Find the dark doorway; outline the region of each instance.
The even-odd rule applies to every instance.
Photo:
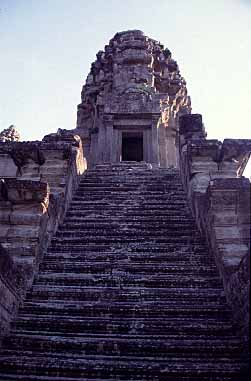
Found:
[[[123,132],[122,135],[122,161],[143,161],[143,133],[141,132]]]

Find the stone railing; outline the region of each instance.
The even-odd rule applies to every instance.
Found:
[[[225,139],[222,144],[219,140],[206,140],[201,116],[197,114],[185,115],[180,118],[179,143],[179,164],[183,182],[187,192],[189,202],[199,228],[206,237],[211,251],[213,254],[223,282],[227,299],[232,308],[235,320],[240,329],[240,334],[247,340],[249,315],[248,305],[249,301],[249,284],[250,226],[250,198],[251,192],[250,183],[247,178],[241,177],[249,158],[251,150],[251,140],[245,140]]]
[[[1,290],[0,307],[0,331],[2,335],[8,332],[9,322],[15,313],[27,290],[32,283],[33,277],[37,270],[43,254],[59,224],[62,220],[71,200],[73,192],[77,187],[81,176],[85,169],[81,140],[78,136],[74,136],[66,131],[60,131],[56,134],[52,134],[45,137],[42,142],[24,142],[0,143],[0,161],[6,165],[0,165],[0,243],[1,247],[0,270],[0,286]]]

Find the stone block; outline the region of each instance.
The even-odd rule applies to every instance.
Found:
[[[9,204],[9,202],[7,206],[4,206],[2,202],[0,200],[0,227],[2,224],[9,223],[10,219],[11,212],[11,208]]]
[[[22,226],[16,225],[9,225],[8,230],[7,237],[11,239],[12,240],[19,238],[23,241],[26,241],[27,238],[36,239],[38,238],[39,234],[40,226],[38,225],[20,225]]]
[[[192,176],[192,177],[189,183],[189,195],[192,197],[193,192],[205,193],[207,191],[208,185],[210,181],[210,177],[209,174],[201,172],[201,173],[199,172]]]
[[[0,243],[2,239],[8,236],[8,233],[10,228],[9,224],[1,224],[0,233]]]
[[[228,226],[220,226],[214,225],[214,228],[217,240],[228,239],[231,241],[235,239],[239,240],[239,230],[238,225]]]
[[[198,157],[201,160],[218,163],[220,158],[220,156],[221,142],[217,140],[208,140],[199,139],[195,140],[190,140],[188,143],[188,149],[189,155],[193,160]]]
[[[229,277],[229,274],[234,273],[238,268],[241,262],[242,258],[242,256],[238,255],[230,255],[232,256],[223,255],[222,258],[222,263],[224,267],[225,276],[226,278]]]
[[[192,176],[194,173],[210,173],[213,171],[217,171],[218,166],[217,163],[210,161],[202,160],[198,159],[195,161],[194,159],[192,163],[191,162],[191,167],[190,171]]]
[[[202,121],[202,115],[200,114],[188,114],[186,115],[182,115],[179,120],[179,131],[180,135],[184,135],[186,140],[189,138],[189,139],[198,138],[204,139],[206,135],[205,136],[205,132]]]
[[[35,225],[39,224],[41,217],[42,213],[43,215],[42,207],[40,204],[39,206],[35,205],[29,206],[20,204],[22,205],[15,205],[15,206],[14,210],[10,213],[9,219],[9,223],[13,225],[26,225],[30,224],[31,225]]]
[[[219,163],[219,171],[220,171],[228,177],[231,177],[236,178],[238,169],[239,167],[239,163],[234,161],[224,161]]]
[[[49,186],[45,183],[27,180],[6,179],[6,184],[8,191],[8,200],[14,204],[26,202],[45,202],[48,197],[49,193]]]
[[[224,210],[220,212],[220,211],[213,214],[213,222],[215,226],[227,226],[238,225],[238,217],[236,213],[235,212],[234,208],[232,208],[233,212]]]
[[[17,175],[18,169],[10,155],[6,154],[1,154],[0,152],[0,178],[6,177],[7,178],[15,178]]]

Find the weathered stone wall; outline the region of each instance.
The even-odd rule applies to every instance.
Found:
[[[39,181],[8,179],[3,179],[1,185],[0,214],[0,242],[3,247],[16,263],[25,263],[33,268],[38,257],[39,248],[44,245],[43,239],[45,234],[48,217],[49,197],[49,188],[47,184]]]
[[[180,152],[180,168],[184,185],[186,189],[191,208],[201,231],[206,237],[222,278],[228,302],[232,306],[234,317],[240,329],[240,333],[247,338],[248,332],[249,310],[248,312],[249,278],[250,232],[250,200],[251,190],[249,180],[241,176],[251,152],[251,140],[243,140],[226,139],[223,143],[217,140],[206,140],[201,116],[197,114],[180,117],[180,136],[179,140]]]
[[[7,333],[8,325],[25,293],[26,289],[30,286],[43,254],[59,224],[62,220],[71,200],[72,194],[77,187],[81,175],[85,169],[85,164],[83,158],[82,144],[80,138],[66,131],[60,131],[56,134],[52,134],[45,137],[42,142],[24,142],[0,143],[0,155],[12,165],[2,166],[0,174],[2,179],[0,185],[0,231],[1,257],[0,266],[1,288],[0,313],[3,317],[0,324],[0,333]],[[17,177],[15,179],[13,169],[15,165]],[[11,276],[5,276],[9,272]]]
[[[31,285],[34,273],[37,269],[42,252],[46,245],[46,229],[49,218],[48,212],[49,202],[49,188],[47,184],[38,181],[9,179],[5,179],[1,181],[0,211],[0,243],[1,247],[0,272],[1,286],[0,309],[0,334],[3,335],[7,333],[11,318],[15,316],[17,309],[25,294],[26,289]]]
[[[24,291],[27,287],[26,279],[27,275],[24,267],[18,266],[5,251],[0,244],[0,338],[5,335],[8,331],[9,326],[10,318],[15,315],[18,307],[21,302],[24,295]],[[1,345],[1,339],[0,342]]]

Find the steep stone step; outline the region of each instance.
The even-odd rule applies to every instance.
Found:
[[[123,207],[128,212],[132,212],[135,208],[136,215],[140,215],[147,212],[158,210],[162,210],[165,216],[170,211],[183,212],[183,217],[187,216],[185,212],[189,212],[189,210],[186,203],[182,201],[183,202],[174,202],[170,203],[170,202],[154,204],[150,205],[145,204],[145,205],[141,204],[139,201],[135,200],[131,201],[131,204],[129,203],[127,198],[125,198],[125,204],[120,204],[116,203],[116,199],[111,197],[111,203],[107,202],[103,204],[98,205],[95,203],[91,205],[85,204],[86,203],[81,204],[81,200],[75,203],[74,202],[68,212],[72,213],[81,210],[85,211],[89,209],[91,210],[96,207],[99,207],[99,209],[105,211],[109,208],[112,212],[114,208],[118,210],[119,207]]]
[[[215,275],[216,268],[207,266],[196,266],[189,264],[182,266],[180,264],[176,266],[174,265],[164,263],[160,264],[152,263],[138,263],[134,262],[133,267],[130,262],[126,263],[110,262],[98,262],[94,263],[82,262],[69,263],[63,262],[65,263],[47,263],[40,267],[41,274],[50,273],[70,273],[79,274],[77,273],[86,274],[104,274],[108,273],[111,274],[114,270],[123,272],[129,274],[152,274],[153,272],[160,275],[165,274],[187,274],[185,275],[193,274],[194,276],[206,274],[206,276],[210,275],[211,276]]]
[[[181,338],[176,335],[169,335],[168,337],[155,335],[155,336],[122,335],[118,336],[110,334],[105,336],[96,334],[94,335],[68,337],[51,335],[47,331],[47,336],[42,335],[23,335],[18,333],[8,338],[8,348],[14,350],[18,347],[24,350],[41,351],[54,351],[58,353],[68,351],[76,354],[84,351],[85,355],[109,355],[132,356],[143,357],[156,355],[160,357],[164,357],[172,353],[187,355],[199,351],[202,353],[215,353],[220,354],[224,353],[226,356],[232,353],[238,353],[240,346],[240,341],[234,338],[221,336],[221,338],[207,337],[197,337],[190,336]]]
[[[145,235],[137,236],[128,233],[123,235],[121,234],[107,235],[103,236],[97,235],[85,235],[74,237],[64,237],[66,236],[58,237],[54,237],[51,242],[52,247],[58,247],[61,245],[74,247],[80,245],[85,245],[89,243],[98,245],[99,244],[106,244],[112,246],[115,244],[125,246],[128,244],[137,244],[140,249],[140,244],[143,244],[147,241],[153,245],[173,243],[180,244],[193,244],[200,243],[200,237],[192,237],[187,233],[186,235],[178,236],[175,233],[166,237],[150,236],[146,234]]]
[[[153,222],[152,220],[146,221],[142,224],[142,221],[138,221],[132,220],[131,222],[125,221],[123,216],[123,222],[120,222],[120,220],[114,220],[114,222],[100,221],[95,221],[97,222],[87,220],[79,221],[79,219],[71,220],[64,223],[64,225],[60,226],[58,230],[59,233],[70,231],[69,232],[79,231],[94,230],[92,229],[106,231],[106,229],[119,228],[121,229],[126,226],[127,230],[134,229],[139,231],[143,229],[146,230],[151,229],[151,232],[155,230],[160,233],[160,231],[166,233],[167,230],[178,230],[180,229],[194,232],[195,230],[198,235],[197,229],[196,231],[193,222],[185,221],[181,222],[169,221],[164,221],[161,223]]]
[[[94,187],[98,189],[100,187],[107,187],[111,186],[120,187],[128,186],[132,188],[132,190],[136,190],[141,189],[146,195],[146,190],[151,191],[151,186],[154,190],[162,192],[165,187],[165,190],[170,189],[176,189],[184,194],[184,189],[182,186],[182,182],[176,177],[170,177],[170,176],[166,178],[162,177],[137,177],[133,176],[129,177],[124,174],[119,177],[106,176],[104,177],[87,177],[82,180],[79,185],[78,192],[89,187]]]
[[[186,287],[206,288],[211,287],[216,287],[223,286],[219,276],[212,276],[198,275],[195,277],[192,275],[179,275],[177,278],[177,274],[156,274],[147,276],[143,274],[128,274],[122,271],[116,271],[116,268],[112,273],[102,274],[89,274],[67,273],[40,273],[37,279],[37,284],[70,285],[84,286],[91,287],[95,286],[112,287],[116,286],[123,287],[139,286],[144,287],[164,287],[176,288],[181,286]]]
[[[59,264],[68,263],[83,263],[87,262],[91,263],[96,261],[100,262],[117,263],[130,262],[133,266],[135,262],[144,264],[151,263],[163,263],[175,265],[183,267],[188,265],[199,266],[205,266],[210,265],[215,267],[215,263],[213,259],[203,248],[192,251],[184,250],[179,247],[176,251],[174,247],[173,250],[169,252],[161,251],[155,253],[142,251],[137,252],[122,250],[106,251],[108,252],[98,251],[97,252],[90,250],[91,251],[78,250],[69,252],[67,251],[56,251],[50,250],[45,256],[45,261],[43,265],[41,265],[41,270],[45,266],[55,262]]]
[[[161,231],[149,229],[137,229],[131,228],[130,230],[127,226],[123,226],[117,227],[111,227],[98,232],[94,229],[78,230],[70,230],[58,231],[56,235],[56,239],[52,242],[74,240],[82,240],[88,233],[88,241],[93,238],[97,242],[101,240],[107,241],[107,239],[114,240],[117,238],[121,241],[124,241],[131,237],[139,242],[141,238],[142,239],[148,238],[149,240],[153,240],[156,242],[161,242],[164,240],[173,240],[174,237],[177,237],[178,229],[163,229],[159,230]],[[182,239],[188,238],[192,236],[200,239],[200,236],[196,230],[182,228]],[[162,233],[160,236],[160,231]]]
[[[76,216],[78,216],[77,222],[81,223],[84,222],[90,222],[99,221],[100,223],[105,221],[111,223],[117,223],[122,220],[123,215],[123,223],[129,222],[144,223],[153,222],[158,221],[160,225],[163,221],[163,223],[178,222],[185,219],[184,215],[184,211],[177,212],[177,213],[173,210],[167,214],[161,213],[157,219],[156,216],[157,212],[147,212],[139,214],[128,213],[125,211],[119,213],[115,208],[113,217],[110,216],[109,208],[102,211],[98,209],[94,210],[74,211],[69,210],[67,216],[67,223],[76,221]],[[195,223],[192,219],[190,223]]]
[[[84,196],[88,197],[92,196],[94,201],[96,197],[104,196],[102,198],[108,198],[112,195],[118,199],[129,198],[139,197],[140,199],[147,195],[149,199],[154,198],[160,197],[164,198],[169,197],[173,192],[174,199],[185,199],[184,193],[182,196],[179,194],[182,190],[181,186],[177,187],[174,183],[173,186],[166,187],[161,189],[153,188],[146,190],[147,189],[142,189],[140,185],[139,186],[135,185],[130,188],[124,189],[120,187],[120,189],[113,188],[113,191],[110,187],[94,188],[94,187],[86,189],[80,185],[75,195],[77,197]],[[178,191],[178,193],[176,196],[176,191]]]
[[[127,223],[129,227],[132,224],[140,225],[140,224],[144,223],[144,225],[148,226],[148,224],[154,224],[161,226],[165,226],[165,224],[180,224],[182,229],[182,223],[194,226],[194,220],[190,218],[186,218],[184,221],[184,216],[175,215],[170,213],[167,217],[158,216],[154,215],[148,216],[131,216],[123,215],[123,223]],[[122,219],[118,216],[113,216],[110,221],[99,219],[95,217],[82,217],[72,213],[72,214],[67,215],[65,222],[60,228],[64,226],[72,226],[76,224],[82,225],[82,224],[86,225],[91,224],[102,225],[103,223],[107,223],[107,225],[111,225],[112,223],[116,224]]]
[[[104,289],[101,287],[85,287],[63,286],[57,287],[41,285],[35,285],[32,287],[32,291],[27,294],[27,300],[38,301],[46,301],[57,300],[68,301],[66,300],[91,301],[152,301],[161,300],[162,302],[166,300],[171,301],[181,302],[185,299],[193,302],[197,301],[202,305],[211,302],[215,302],[216,305],[220,304],[225,305],[225,297],[223,293],[220,289],[211,289],[205,290],[190,288],[176,288],[174,293],[172,289],[166,288],[144,288],[134,287],[123,289],[116,287],[108,287]]]
[[[17,353],[13,358],[11,364],[5,356],[2,361],[2,369],[7,375],[12,373],[13,364],[18,375],[34,375],[54,377],[50,380],[59,380],[59,377],[69,377],[84,379],[88,377],[91,381],[96,379],[103,380],[107,379],[111,380],[116,377],[120,380],[135,380],[155,380],[161,381],[178,379],[182,381],[210,381],[210,379],[216,381],[237,381],[237,377],[240,373],[241,366],[244,362],[240,356],[236,356],[231,358],[227,356],[204,356],[200,353],[188,356],[187,355],[181,356],[174,355],[167,359],[157,357],[145,357],[144,359],[129,356],[125,357],[118,356],[85,356],[85,358],[77,356],[54,356],[50,353],[45,354],[41,353],[34,354],[32,364],[30,361],[30,356],[31,352],[27,351],[21,356]],[[241,380],[249,380],[242,377]]]
[[[129,210],[124,210],[122,214],[117,208],[108,208],[105,210],[93,209],[83,209],[69,210],[66,217],[68,218],[71,217],[76,218],[76,214],[79,216],[79,220],[88,218],[89,219],[102,219],[100,218],[108,219],[111,221],[116,221],[119,217],[123,216],[123,218],[128,219],[141,221],[148,220],[152,220],[156,215],[156,210],[144,210],[133,213],[133,208]],[[177,220],[186,218],[184,210],[176,211],[170,208],[169,210],[159,210],[158,212],[159,216],[158,221],[160,222],[163,220],[168,221],[174,219],[173,217],[175,216]],[[111,212],[115,211],[115,215],[111,216]]]
[[[78,189],[73,200],[73,201],[77,200],[88,201],[102,200],[106,201],[107,200],[111,200],[112,198],[118,201],[123,201],[127,199],[141,201],[139,200],[145,201],[149,200],[149,201],[158,199],[163,201],[169,199],[171,200],[171,197],[173,197],[172,201],[180,200],[181,201],[186,199],[185,195],[179,193],[180,190],[176,187],[157,192],[158,191],[141,191],[141,189],[136,187],[136,188],[129,192],[123,191],[117,192],[110,189],[106,190],[102,188],[94,190],[90,190],[90,191]]]
[[[86,192],[87,191],[91,191],[94,189],[98,191],[102,189],[106,189],[111,190],[111,188],[115,190],[119,189],[119,190],[123,189],[138,193],[142,198],[145,194],[146,197],[150,197],[152,192],[162,193],[165,192],[164,196],[169,198],[171,194],[175,197],[182,197],[186,198],[186,195],[182,186],[181,182],[178,182],[174,179],[164,182],[160,180],[161,186],[156,187],[156,179],[152,182],[148,179],[140,179],[137,181],[127,180],[124,177],[122,181],[116,181],[112,180],[108,181],[106,178],[104,182],[93,181],[86,178],[84,182],[80,182],[77,194]],[[75,195],[73,199],[78,196]]]
[[[47,332],[61,332],[65,334],[90,333],[94,332],[98,334],[106,333],[113,334],[136,334],[163,335],[175,334],[181,336],[190,334],[195,335],[222,336],[233,336],[233,325],[226,319],[212,318],[204,319],[196,317],[192,318],[179,317],[165,318],[166,319],[148,317],[144,318],[128,318],[120,317],[119,319],[108,317],[95,317],[91,316],[71,317],[63,316],[55,314],[38,316],[35,314],[24,315],[20,314],[17,321],[13,323],[14,328],[12,332],[20,331],[28,333],[29,331],[42,333],[43,331],[45,336]]]
[[[74,254],[79,255],[78,253],[85,253],[85,255],[92,253],[96,253],[95,254],[103,252],[105,254],[113,253],[118,256],[121,252],[124,256],[125,251],[130,253],[130,255],[132,254],[140,256],[141,254],[152,255],[152,256],[161,254],[162,255],[171,256],[174,252],[176,257],[183,255],[185,256],[187,252],[188,253],[187,257],[191,258],[190,257],[191,250],[194,254],[195,255],[201,255],[203,254],[206,259],[208,256],[207,249],[205,244],[189,242],[187,239],[187,243],[182,244],[172,243],[169,242],[164,244],[155,242],[154,245],[147,242],[142,242],[140,246],[134,243],[130,243],[130,245],[113,244],[105,243],[91,243],[68,245],[62,242],[58,242],[55,244],[51,245],[48,251],[50,253],[62,253],[69,254],[74,256]],[[186,251],[186,249],[190,250],[190,251]]]
[[[164,209],[165,211],[179,208],[184,211],[184,210],[188,210],[186,202],[182,201],[170,202],[167,200],[160,202],[155,202],[148,203],[136,202],[134,204],[136,208],[135,213],[136,211],[155,210]],[[105,210],[109,207],[112,208],[118,208],[119,206],[124,207],[124,205],[118,205],[115,198],[111,198],[113,199],[97,203],[91,203],[85,200],[72,200],[70,211],[75,211],[79,209],[84,210],[90,209],[97,208]],[[131,211],[133,208],[133,201],[131,207],[127,205],[126,208],[127,211]],[[126,198],[125,201],[129,201]]]
[[[195,317],[226,318],[231,316],[231,313],[228,307],[211,302],[208,302],[202,305],[197,302],[192,303],[189,301],[181,303],[176,301],[162,302],[157,301],[153,302],[144,301],[136,302],[125,302],[87,301],[80,301],[76,304],[74,300],[66,302],[57,300],[56,302],[50,301],[28,302],[27,300],[21,310],[21,314],[38,314],[36,315],[60,314],[63,316],[85,316],[102,317],[104,316],[114,318],[124,317],[137,318],[151,317],[152,318],[156,317],[165,319],[171,317]]]
[[[165,189],[159,190],[147,190],[140,185],[134,184],[130,191],[116,192],[116,188],[112,193],[114,197],[115,196],[117,200],[122,200],[126,198],[132,198],[136,197],[141,200],[147,201],[148,200],[153,200],[155,199],[164,200],[173,198],[173,200],[184,200],[187,198],[182,187],[182,185],[178,186],[174,184],[172,186],[166,186]],[[96,197],[102,196],[102,192],[105,188],[103,186],[95,189],[95,191],[92,189],[86,189],[80,186],[74,195],[73,200],[78,199],[82,199],[82,200],[86,198],[95,201]],[[108,200],[111,195],[111,189],[107,189],[103,194],[105,196],[107,196],[103,198]]]

